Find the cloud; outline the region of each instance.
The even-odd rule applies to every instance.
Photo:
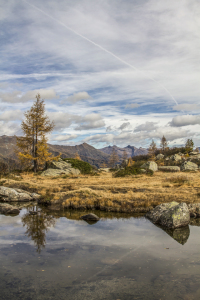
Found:
[[[22,111],[18,110],[9,110],[7,111],[6,111],[0,115],[0,120],[5,121],[9,121],[22,120],[23,116],[23,115]]]
[[[61,104],[66,102],[75,103],[80,102],[78,101],[84,100],[91,99],[91,96],[86,92],[78,92],[80,93],[76,93],[71,96],[70,96],[66,99],[61,101]]]
[[[173,106],[173,110],[180,111],[195,111],[200,110],[200,106],[196,104],[178,104],[180,105]]]
[[[51,136],[51,140],[54,141],[59,141],[59,142],[63,141],[67,141],[72,140],[78,137],[78,135],[74,134],[68,135],[65,134],[61,135],[55,135]]]
[[[140,107],[140,105],[136,103],[132,103],[130,104],[126,104],[125,109],[129,108],[133,108],[131,109],[135,108]]]
[[[130,127],[130,122],[126,122],[124,123],[117,129],[121,130],[128,129],[126,128]]]
[[[35,100],[37,94],[39,93],[42,99],[49,100],[58,98],[58,97],[53,89],[38,89],[34,90],[31,90],[27,92],[24,94],[20,91],[14,91],[10,93],[0,93],[0,98],[2,102],[15,103],[21,103],[26,102],[31,100]]]
[[[178,116],[174,117],[170,123],[169,123],[171,126],[178,127],[192,125],[200,124],[200,115],[181,115],[183,116]]]
[[[147,131],[151,131],[156,129],[157,128],[156,124],[158,123],[156,122],[150,122],[148,121],[143,124],[139,125],[136,127],[135,126],[134,132]]]
[[[73,128],[77,131],[93,129],[98,128],[105,126],[105,123],[100,114],[98,114],[94,113],[83,116],[72,114],[61,112],[49,112],[47,113],[51,120],[54,121],[56,130],[60,129],[64,129],[69,127],[73,124],[77,125]]]
[[[81,118],[79,122],[80,124],[79,126],[75,127],[75,130],[87,130],[91,129],[100,128],[105,126],[105,122],[102,118],[100,114],[97,114],[94,113],[87,115]]]

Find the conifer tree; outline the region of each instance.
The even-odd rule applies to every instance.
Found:
[[[187,152],[191,152],[192,151],[194,147],[194,143],[192,139],[187,139],[185,146],[185,148]]]
[[[164,135],[163,136],[161,139],[160,146],[162,150],[162,152],[166,152],[164,151],[168,149],[167,148],[168,143]]]
[[[44,100],[41,99],[40,94],[36,94],[36,99],[31,108],[24,114],[25,118],[21,125],[24,135],[23,137],[17,137],[17,153],[20,160],[22,164],[28,166],[26,167],[30,167],[33,165],[34,172],[37,172],[39,166],[55,158],[48,151],[47,139],[46,135],[52,131],[54,127],[54,123],[50,121],[47,115],[45,115],[45,107]]]
[[[155,143],[153,139],[151,143],[148,151],[151,157],[154,157],[155,153],[155,152],[157,149],[156,143]]]
[[[81,160],[81,159],[77,151],[75,154],[75,159],[82,161]]]
[[[125,149],[123,152],[122,160],[124,161],[128,159],[128,155]]]

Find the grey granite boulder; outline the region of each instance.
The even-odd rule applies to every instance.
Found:
[[[169,209],[164,211],[161,216],[159,220],[159,223],[160,225],[165,227],[174,229],[175,228],[183,227],[188,225],[190,221],[190,213],[188,209],[188,207],[186,203],[181,203],[177,205],[172,207]]]
[[[190,213],[190,217],[193,218],[199,218],[200,216],[200,203],[190,203],[192,204],[188,204],[188,208]]]
[[[185,161],[181,166],[181,170],[184,171],[184,170],[193,171],[197,171],[198,169],[198,165],[194,163],[189,161]]]
[[[0,204],[0,213],[5,214],[19,214],[20,210],[17,208],[9,204],[1,203]]]
[[[149,170],[156,171],[158,170],[158,168],[157,164],[153,161],[148,161],[148,162],[143,164],[141,167],[141,169]]]
[[[80,170],[73,168],[69,168],[64,170],[60,169],[47,169],[47,170],[42,172],[41,176],[54,176],[67,175],[71,176],[69,175],[75,175],[75,176],[80,174]]]
[[[98,221],[99,219],[100,218],[96,215],[92,213],[89,213],[89,214],[81,216],[80,218],[84,220],[93,221]]]
[[[175,202],[165,203],[161,204],[157,206],[152,210],[148,212],[145,216],[149,219],[154,223],[159,223],[160,218],[164,211],[165,211],[173,207],[178,205],[180,203],[173,201]]]
[[[164,155],[160,153],[160,155],[159,153],[156,157],[156,159],[160,160],[158,159],[163,159],[164,157]]]
[[[158,224],[159,224],[164,227],[173,229],[176,228],[183,227],[189,224],[190,220],[190,213],[187,204],[185,203],[178,204],[177,202],[173,202],[169,203],[165,203],[159,205],[151,211],[146,214],[146,217],[150,219],[153,223]]]
[[[169,158],[174,161],[178,161],[182,160],[182,157],[180,155],[176,154],[173,155]]]
[[[58,161],[54,161],[48,162],[47,167],[47,169],[53,169],[66,170],[72,167],[70,163],[60,160]]]
[[[0,200],[3,201],[7,202],[18,201],[27,202],[35,200],[33,197],[31,197],[30,193],[27,192],[22,190],[18,190],[18,191],[14,189],[2,186],[0,188]]]
[[[159,166],[158,169],[160,171],[164,171],[175,172],[179,172],[180,171],[180,167],[176,166]]]

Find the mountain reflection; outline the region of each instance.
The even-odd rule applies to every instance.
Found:
[[[40,253],[43,248],[45,248],[46,242],[46,234],[50,227],[54,226],[56,221],[54,217],[46,212],[42,211],[37,211],[37,214],[33,215],[29,214],[29,212],[27,212],[24,216],[23,214],[22,220],[23,226],[27,228],[26,229],[25,235],[31,238],[33,241],[36,247],[38,253]]]

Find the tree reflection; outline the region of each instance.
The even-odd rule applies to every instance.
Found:
[[[51,215],[43,211],[37,211],[37,214],[33,215],[29,214],[29,212],[25,214],[22,218],[22,222],[26,229],[25,235],[31,238],[33,241],[36,247],[38,253],[40,253],[43,248],[45,248],[46,242],[46,234],[50,227],[54,226],[55,224],[55,218]]]

